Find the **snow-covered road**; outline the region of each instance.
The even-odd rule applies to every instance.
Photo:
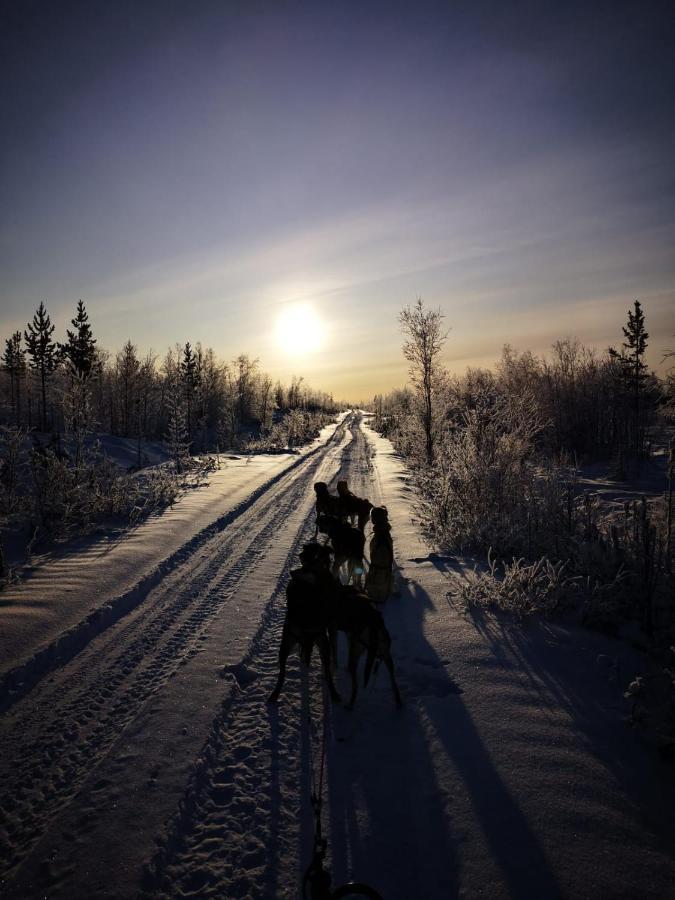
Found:
[[[317,663],[307,674],[293,657],[279,706],[265,703],[275,677],[286,580],[302,543],[314,533],[313,482],[347,478],[353,490],[389,507],[397,556],[399,591],[384,608],[406,707],[397,711],[383,673],[360,697],[353,713],[337,705],[328,709],[324,826],[334,884],[352,877],[375,886],[387,900],[458,897],[675,897],[673,776],[622,722],[621,690],[597,664],[599,654],[617,657],[625,669],[634,662],[621,645],[592,634],[549,625],[516,628],[492,618],[473,621],[452,606],[454,585],[464,575],[461,561],[432,552],[420,535],[405,469],[390,447],[354,415],[290,467],[277,466],[212,527],[186,530],[166,565],[110,626],[84,633],[84,648],[61,663],[56,658],[2,717],[0,734],[1,891],[9,897],[138,897],[295,898],[311,852],[313,822],[309,796],[324,707]]]

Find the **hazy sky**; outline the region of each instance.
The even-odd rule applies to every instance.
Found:
[[[544,353],[554,339],[570,334],[599,347],[621,343],[621,326],[634,296],[642,300],[651,337],[650,362],[656,366],[675,332],[675,18],[671,2],[495,3],[241,2],[2,0],[0,30],[0,289],[2,337],[24,324],[42,299],[61,333],[83,297],[100,344],[115,352],[127,338],[161,353],[174,341],[203,341],[225,358],[248,351],[275,377],[302,374],[314,386],[356,399],[406,382],[396,313],[418,295],[444,311],[451,329],[445,361],[454,370],[495,361],[504,342]],[[321,348],[282,350],[274,330],[279,315],[299,302],[312,309],[325,330]]]

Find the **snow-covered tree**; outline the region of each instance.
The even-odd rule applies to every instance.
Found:
[[[404,335],[403,354],[409,364],[409,375],[421,402],[421,421],[425,438],[426,461],[430,467],[434,460],[434,405],[440,373],[439,368],[439,357],[446,339],[448,332],[443,330],[442,321],[444,317],[440,310],[426,310],[421,298],[417,298],[415,305],[404,307],[399,315],[399,322]]]

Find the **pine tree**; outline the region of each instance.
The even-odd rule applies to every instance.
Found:
[[[169,418],[168,429],[165,439],[167,449],[174,463],[176,472],[181,473],[189,456],[189,442],[186,421],[186,413],[179,386],[175,383],[169,385],[166,399]]]
[[[80,298],[77,305],[75,318],[71,322],[75,331],[67,330],[67,342],[58,346],[63,357],[67,359],[75,373],[79,377],[88,378],[95,367],[96,357],[96,341],[93,337],[86,310],[83,302]]]
[[[200,380],[200,361],[197,355],[193,350],[189,342],[187,342],[183,350],[183,357],[180,363],[179,369],[185,398],[186,408],[186,419],[188,438],[192,436],[192,426],[195,401],[195,393]]]
[[[24,334],[30,359],[30,367],[39,374],[40,378],[42,399],[41,422],[43,431],[47,431],[47,395],[46,386],[48,378],[56,366],[56,355],[57,347],[52,338],[54,328],[46,311],[44,304],[42,301],[31,322],[27,324],[27,329]]]
[[[3,368],[8,374],[10,378],[11,406],[17,425],[21,425],[21,383],[26,371],[25,351],[21,346],[22,336],[21,331],[16,331],[6,342],[6,347],[2,359]]]
[[[116,375],[121,388],[122,420],[123,424],[122,430],[124,435],[128,437],[132,432],[132,418],[135,418],[134,426],[140,434],[139,415],[140,401],[138,397],[138,386],[141,364],[137,356],[136,348],[129,339],[116,357]],[[136,417],[132,416],[135,411]]]
[[[639,300],[635,298],[633,311],[629,310],[627,324],[622,329],[625,339],[620,353],[609,347],[609,355],[619,366],[619,370],[632,399],[632,449],[635,455],[640,455],[643,449],[645,428],[642,419],[645,379],[646,381],[647,366],[643,360],[649,336],[645,328],[645,317]]]

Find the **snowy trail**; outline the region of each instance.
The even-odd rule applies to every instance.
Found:
[[[313,845],[309,774],[316,769],[324,705],[318,663],[307,673],[293,655],[279,705],[265,702],[275,679],[286,580],[302,543],[313,534],[313,481],[347,478],[353,490],[389,507],[398,569],[398,591],[384,607],[405,708],[396,710],[384,672],[360,695],[354,712],[329,705],[324,820],[334,886],[351,878],[371,884],[388,900],[428,898],[675,898],[675,778],[625,724],[620,685],[609,681],[597,658],[609,654],[626,676],[635,661],[627,646],[589,632],[554,624],[515,626],[494,616],[471,617],[454,608],[453,595],[466,570],[462,560],[433,552],[421,536],[406,470],[388,443],[355,418],[322,449],[289,471],[164,576],[137,608],[93,640],[80,654],[36,685],[1,721],[2,853],[7,897],[128,898],[134,897],[295,898]],[[344,695],[349,678],[340,669],[337,683]]]
[[[275,680],[284,606],[278,603],[274,615],[257,634],[244,663],[245,682],[224,707],[221,715],[213,724],[202,765],[187,792],[183,809],[154,863],[149,894],[171,897],[186,895],[271,898],[296,897],[314,832],[309,799],[310,767],[316,768],[317,734],[324,706],[318,670],[314,667],[309,675],[301,671],[296,658],[291,658],[285,687],[279,706],[267,704],[267,697]],[[370,451],[362,430],[357,428],[342,455],[341,465],[329,480],[347,479],[352,489],[363,496],[373,489]],[[301,532],[298,545],[311,536],[310,522]],[[345,733],[351,728],[349,713],[344,715]]]
[[[365,429],[378,454],[370,467],[361,432],[345,454],[343,471],[359,491],[390,506],[401,588],[385,609],[406,709],[395,710],[386,677],[362,693],[354,713],[330,706],[324,825],[334,886],[352,878],[372,885],[388,900],[461,897],[563,898],[671,897],[675,876],[673,774],[640,745],[623,721],[620,686],[607,683],[595,666],[598,654],[621,654],[623,647],[598,635],[544,624],[525,631],[488,618],[475,621],[456,612],[448,601],[463,573],[462,562],[430,551],[413,516],[406,472],[385,441]],[[295,897],[311,852],[310,769],[316,768],[323,700],[316,666],[308,676],[295,664],[278,709],[269,709],[264,701],[273,678],[280,619],[252,646],[247,662],[249,678],[214,722],[199,773],[186,792],[184,807],[156,858],[146,894],[159,897]]]
[[[342,413],[337,424],[326,427],[314,444],[304,448],[299,455],[228,457],[201,487],[191,489],[178,503],[117,538],[83,539],[82,546],[39,563],[23,580],[3,591],[0,637],[0,713],[6,710],[32,689],[39,680],[75,656],[87,643],[143,602],[148,592],[245,511],[277,482],[310,457],[323,452],[324,446],[341,429]]]
[[[96,638],[86,649],[40,684],[2,721],[0,775],[2,795],[3,876],[16,869],[51,823],[81,790],[88,776],[99,766],[126,728],[140,716],[148,699],[156,696],[179,669],[186,669],[197,653],[208,653],[210,667],[239,663],[249,640],[274,596],[280,577],[293,562],[299,532],[305,529],[313,501],[313,482],[332,474],[351,435],[341,426],[322,452],[311,455],[272,483],[245,511],[165,575],[135,610]],[[24,894],[34,877],[31,864],[25,865],[16,880],[18,896]],[[93,787],[96,807],[105,804],[106,780],[97,773]],[[190,723],[194,699],[187,695],[181,711],[173,704],[172,715]],[[228,680],[219,679],[220,694],[230,688]],[[59,880],[50,870],[60,866],[50,866],[46,881]],[[42,846],[37,845],[36,860],[42,855]],[[155,783],[152,788],[156,794],[162,787]]]

